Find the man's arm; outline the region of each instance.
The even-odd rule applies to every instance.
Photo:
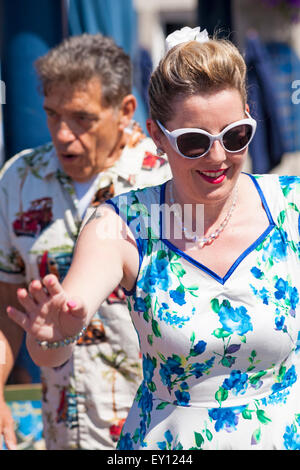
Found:
[[[13,305],[17,308],[21,308],[16,295],[17,289],[24,286],[23,284],[13,284],[5,283],[0,281],[0,443],[3,435],[6,446],[10,449],[14,448],[16,444],[16,439],[14,431],[14,425],[11,413],[9,408],[5,402],[4,395],[4,387],[8,377],[12,369],[21,345],[24,332],[20,327],[7,316],[6,309],[6,305]]]

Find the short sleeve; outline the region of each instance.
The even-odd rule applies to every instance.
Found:
[[[291,229],[294,229],[297,234],[298,241],[300,241],[300,177],[296,176],[279,176],[279,182],[282,193],[284,197],[285,206],[285,210],[281,212],[281,217],[285,219],[285,223],[289,225]]]
[[[0,281],[11,283],[21,283],[25,281],[25,264],[20,254],[14,244],[12,238],[12,233],[10,229],[10,225],[12,222],[10,221],[8,205],[9,198],[8,189],[14,185],[3,176],[0,181],[0,224],[1,228],[0,233]]]

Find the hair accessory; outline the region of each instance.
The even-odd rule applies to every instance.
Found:
[[[190,41],[196,41],[202,43],[209,41],[209,37],[206,29],[200,32],[200,27],[191,28],[187,26],[175,31],[166,37],[166,51],[167,53],[170,49],[179,44]]]
[[[197,244],[200,249],[204,247],[205,245],[209,245],[213,243],[217,239],[228,223],[231,217],[233,212],[236,205],[237,197],[237,186],[234,191],[233,201],[229,210],[226,216],[219,227],[211,234],[207,237],[198,237],[195,235],[190,233],[187,229],[182,222],[182,212],[178,213],[177,210],[173,211],[175,216],[182,226],[182,230],[186,238],[191,240]],[[174,197],[173,180],[170,184],[170,203],[174,205]],[[176,204],[174,208],[176,209]]]
[[[63,340],[52,342],[36,340],[39,346],[44,350],[52,349],[56,349],[60,347],[64,347],[78,341],[78,339],[82,337],[85,332],[87,328],[88,327],[83,327],[81,331],[76,335],[72,337],[68,337]]]

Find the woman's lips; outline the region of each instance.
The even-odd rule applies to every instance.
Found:
[[[224,169],[216,170],[212,170],[202,171],[197,170],[197,173],[206,181],[212,184],[219,184],[225,179],[228,168]]]

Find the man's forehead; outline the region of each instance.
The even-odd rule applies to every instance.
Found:
[[[94,79],[88,81],[71,84],[66,82],[54,83],[46,92],[44,98],[44,107],[50,106],[71,107],[71,108],[79,106],[97,107],[101,106],[102,96],[100,80],[98,79]]]

